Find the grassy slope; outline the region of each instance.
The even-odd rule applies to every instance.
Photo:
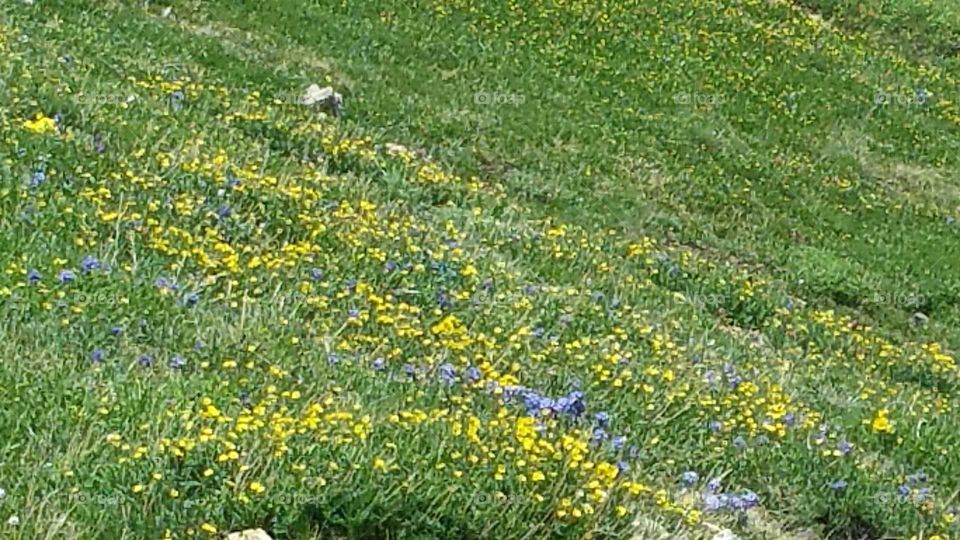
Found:
[[[542,17],[504,12],[493,3],[442,14],[425,4],[305,6],[299,3],[174,5],[175,20],[116,3],[94,10],[70,2],[41,8],[10,6],[4,14],[4,176],[14,180],[2,198],[5,305],[3,391],[11,406],[2,415],[4,508],[21,516],[26,539],[55,531],[93,536],[191,535],[204,520],[229,529],[258,523],[281,535],[305,539],[316,528],[338,535],[519,535],[533,523],[532,535],[635,534],[646,520],[697,535],[712,531],[702,521],[734,526],[736,513],[698,515],[701,484],[683,489],[679,476],[685,469],[723,478],[728,490],[756,489],[765,511],[751,513],[740,533],[753,538],[811,529],[821,534],[944,532],[956,485],[955,365],[909,340],[953,339],[955,228],[944,221],[957,206],[949,181],[955,150],[955,109],[942,103],[873,108],[876,87],[913,91],[921,65],[882,48],[874,37],[845,38],[782,6],[736,4],[737,9],[596,5],[592,16],[610,28],[579,25],[582,8],[564,6]],[[518,480],[531,472],[509,455],[525,451],[513,427],[524,421],[523,407],[487,395],[485,384],[436,384],[438,365],[450,360],[459,372],[484,360],[484,382],[509,378],[554,396],[581,380],[592,413],[610,411],[612,434],[624,434],[640,450],[591,517],[571,518],[565,497],[584,505],[592,471],[564,472],[571,457],[526,456],[551,477],[546,490]],[[309,421],[309,402],[356,415],[309,436],[290,436],[288,455],[274,456],[276,433],[240,433],[241,460],[219,461],[247,399],[264,406],[272,423]],[[427,147],[453,169],[494,181],[482,187],[428,181],[386,154],[370,162],[363,136]],[[289,102],[305,84],[327,76],[346,91],[349,113],[325,143],[295,130],[317,119]],[[401,335],[384,324],[345,322],[393,310],[401,290],[419,310],[408,323],[428,336],[447,313],[467,321],[472,342],[464,355],[452,345]],[[253,188],[229,197],[233,218],[213,218],[229,168],[205,168],[220,152]],[[63,113],[74,139],[26,135],[19,121],[39,111]],[[63,288],[53,277],[92,252],[115,268]],[[211,230],[242,253],[240,270],[202,264],[216,249],[200,239]],[[481,418],[486,456],[474,464],[452,455],[479,452],[451,426]],[[185,109],[171,108],[172,87],[148,79],[155,74],[167,82],[189,76],[212,86],[189,92]],[[164,274],[203,294],[195,310],[153,285]],[[546,421],[544,436],[588,441],[592,427]],[[376,212],[320,212],[333,200],[377,202]],[[821,307],[836,303],[881,326],[871,331]],[[519,96],[520,104],[478,107],[477,91]],[[889,408],[898,433],[876,433],[869,425],[879,409]],[[105,218],[126,202],[156,225]],[[591,462],[613,463],[626,457],[607,444],[587,451]],[[676,103],[680,92],[724,97],[717,107]],[[920,468],[932,479],[901,498],[895,489]],[[933,324],[914,329],[912,295],[920,296]],[[949,74],[921,83],[938,99],[948,100]],[[624,476],[663,494],[626,498]],[[282,249],[309,239],[321,244],[318,256]],[[187,377],[162,367],[177,353],[188,360]],[[399,278],[384,272],[377,250],[402,264]],[[422,368],[419,385],[404,383],[403,362]],[[42,288],[27,287],[25,272],[36,266],[45,275]],[[379,354],[389,359],[387,382],[368,365]],[[156,443],[187,440],[186,459]],[[247,267],[254,256],[277,259],[280,268]],[[364,414],[374,426],[363,439],[351,435]],[[26,187],[38,167],[49,177],[38,191]],[[143,370],[136,359],[145,352],[157,358],[158,368]],[[88,364],[94,347],[106,349],[104,366]],[[209,396],[229,419],[205,415]],[[844,439],[855,444],[850,456],[832,453]],[[105,137],[108,151],[97,157],[94,134]],[[119,101],[139,92],[142,104],[124,108]],[[851,487],[838,493],[826,485],[842,477]],[[317,284],[308,275],[312,266],[328,273]],[[262,497],[250,488],[253,478],[269,487]],[[235,375],[222,362],[253,366]],[[771,56],[745,53],[760,42]],[[344,359],[341,367],[330,366],[330,349]],[[397,470],[370,468],[383,457]],[[127,170],[147,185],[122,182]],[[215,427],[212,443],[198,430]],[[147,460],[131,458],[142,443]],[[263,184],[261,170],[281,180]]]
[[[697,3],[655,8],[639,3],[549,9],[537,3],[511,14],[506,6],[472,1],[442,10],[430,2],[370,6],[362,3],[327,4],[230,2],[209,10],[214,17],[260,33],[269,33],[334,59],[352,94],[351,116],[359,122],[387,126],[394,136],[438,147],[463,167],[504,177],[512,193],[572,218],[662,233],[761,263],[797,293],[816,301],[861,307],[887,324],[898,325],[916,311],[910,302],[873,302],[877,298],[923,297],[918,308],[949,326],[956,320],[956,229],[944,221],[958,211],[957,194],[949,179],[955,170],[957,115],[953,62],[940,66],[911,59],[907,30],[897,34],[902,48],[889,48],[872,37],[835,31],[778,2]],[[477,107],[476,93],[520,98],[501,107]],[[934,96],[928,107],[911,104],[915,91],[922,88]],[[873,98],[880,92],[891,95],[888,106],[875,108]],[[950,11],[940,11],[942,25],[950,25]]]

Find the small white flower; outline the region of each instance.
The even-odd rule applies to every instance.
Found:
[[[2,488],[0,488],[0,499],[1,499],[5,498],[6,494],[6,491]]]
[[[8,518],[7,523],[7,524],[11,526],[15,526],[19,525],[20,521],[19,517],[15,515],[13,515]]]

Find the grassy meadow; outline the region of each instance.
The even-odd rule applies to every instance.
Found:
[[[952,1],[741,0],[317,1],[190,0],[9,0],[0,4],[0,489],[0,538],[212,539],[259,527],[278,540],[415,538],[804,539],[960,539],[960,380],[955,352],[960,340],[960,6]],[[343,114],[299,102],[308,85],[331,86],[344,97]]]

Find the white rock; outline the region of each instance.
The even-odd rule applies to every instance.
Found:
[[[332,87],[329,86],[321,88],[318,84],[312,84],[306,90],[304,94],[301,98],[301,104],[308,106],[319,105],[328,107],[334,116],[339,116],[341,112],[343,101],[342,95],[334,91]]]
[[[250,529],[237,532],[228,533],[227,540],[273,540],[264,530],[257,528],[259,529]]]
[[[721,531],[714,534],[711,540],[739,540],[739,537],[730,530],[728,529],[722,529]]]
[[[312,84],[306,90],[301,100],[302,104],[310,106],[319,103],[325,102],[335,95],[335,93],[332,87],[329,86],[321,88],[316,84]]]

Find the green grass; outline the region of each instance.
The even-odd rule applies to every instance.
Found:
[[[70,1],[0,6],[0,353],[0,434],[0,527],[8,538],[208,538],[260,526],[277,538],[700,538],[727,527],[743,538],[950,538],[960,536],[954,519],[960,474],[956,348],[960,310],[958,162],[957,7],[949,2],[888,1],[869,8],[846,2],[488,2],[103,2]],[[316,82],[344,93],[345,115],[336,119],[296,103],[304,88]]]

